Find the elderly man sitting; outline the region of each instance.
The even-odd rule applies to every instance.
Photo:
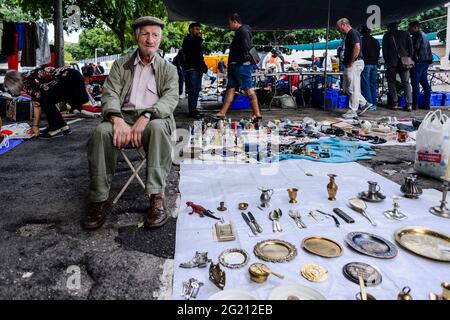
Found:
[[[143,146],[147,156],[147,171],[146,192],[150,197],[150,207],[145,222],[145,228],[150,229],[161,227],[167,222],[168,217],[165,211],[164,199],[165,181],[172,165],[172,143],[171,134],[176,129],[173,112],[178,103],[178,77],[176,68],[158,55],[157,51],[162,40],[162,31],[164,24],[160,19],[153,17],[140,17],[133,24],[134,36],[139,48],[136,51],[115,61],[105,84],[102,99],[104,121],[95,129],[90,139],[88,149],[88,158],[90,170],[90,188],[89,192],[90,204],[86,215],[82,222],[82,228],[87,229],[95,229],[101,227],[112,208],[112,204],[108,199],[112,178],[115,171],[118,149],[123,148],[130,144],[136,148]]]

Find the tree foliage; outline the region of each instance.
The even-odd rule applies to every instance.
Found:
[[[32,19],[32,16],[21,10],[21,9],[18,2],[14,0],[0,0],[0,20],[3,21],[10,21],[14,22],[21,21],[27,21]]]
[[[116,36],[112,31],[104,27],[98,27],[90,29],[84,29],[80,35],[79,39],[79,43],[75,44],[66,44],[66,49],[72,56],[75,60],[79,60],[95,56],[95,49],[98,48],[97,53],[99,56],[108,54],[109,55],[121,53],[121,51],[118,38]]]
[[[164,31],[164,39],[161,45],[161,49],[166,52],[173,48],[180,48],[184,37],[188,31],[188,22],[173,22],[169,23],[163,0],[63,0],[64,7],[72,4],[79,5],[81,12],[81,26],[84,30],[82,34],[78,45],[70,45],[68,49],[75,59],[93,57],[95,48],[104,48],[106,52],[113,54],[126,51],[126,49],[134,45],[131,23],[137,18],[146,15],[158,16],[166,22],[166,27]],[[260,50],[267,51],[274,47],[289,44],[309,43],[324,40],[326,36],[326,29],[254,32],[253,37],[255,46]],[[52,20],[54,0],[0,0],[0,17],[13,17],[17,20],[22,20],[16,17]],[[432,19],[446,15],[446,8],[442,6],[424,12],[418,15],[401,21],[401,28],[407,28],[408,23],[414,20],[423,21],[423,31],[428,32],[440,30],[439,37],[445,39],[446,18]],[[228,30],[203,25],[204,51],[207,54],[218,51],[224,52],[229,46],[234,34]],[[329,35],[329,39],[339,39],[343,36],[332,28]],[[385,28],[374,30],[374,34],[384,33]],[[15,10],[16,6],[20,6],[21,10]]]

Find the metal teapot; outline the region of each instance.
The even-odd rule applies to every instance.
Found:
[[[418,185],[417,179],[417,175],[412,174],[405,178],[405,181],[400,190],[404,195],[406,198],[417,199],[421,194],[422,196],[422,190]]]

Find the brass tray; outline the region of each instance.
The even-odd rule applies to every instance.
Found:
[[[303,248],[307,251],[316,255],[323,257],[329,258],[333,258],[341,256],[343,252],[343,249],[341,245],[334,241],[326,238],[320,237],[310,237],[304,239],[302,243]]]
[[[423,227],[408,227],[398,230],[395,234],[395,238],[398,244],[404,248],[420,256],[434,260],[445,262],[450,262],[450,236],[446,234]],[[443,249],[445,248],[449,251]]]
[[[288,242],[281,240],[268,240],[257,243],[254,248],[254,254],[259,258],[265,261],[270,262],[279,263],[286,262],[290,261],[295,258],[297,254],[297,250],[294,245]]]

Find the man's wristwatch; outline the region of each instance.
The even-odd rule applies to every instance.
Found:
[[[142,115],[146,118],[150,120],[152,115],[150,112],[144,112]]]

